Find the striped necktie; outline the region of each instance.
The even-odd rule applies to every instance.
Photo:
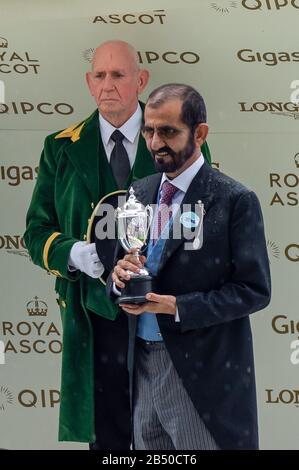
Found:
[[[173,197],[178,190],[173,184],[166,180],[165,180],[162,186],[161,191],[161,197],[159,205],[153,237],[154,243],[159,239],[165,227],[171,218],[172,216],[172,211],[170,207],[172,202]]]

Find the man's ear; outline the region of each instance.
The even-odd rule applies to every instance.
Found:
[[[140,94],[143,92],[147,85],[149,80],[149,71],[145,69],[141,69],[139,72],[138,85],[138,93]]]
[[[86,77],[86,80],[91,96],[94,96],[93,89],[92,77],[92,73],[90,72],[86,72],[85,79]]]
[[[201,147],[205,141],[207,137],[209,128],[207,123],[202,123],[198,125],[195,130],[195,141],[197,146]]]

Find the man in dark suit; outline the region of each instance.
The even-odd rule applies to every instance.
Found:
[[[147,302],[141,305],[123,304],[122,309],[129,314],[130,343],[129,364],[132,379],[134,370],[133,410],[135,448],[141,449],[258,449],[258,431],[254,363],[249,315],[266,307],[270,299],[270,276],[261,209],[256,195],[237,181],[213,169],[203,161],[201,149],[208,133],[205,104],[198,92],[190,86],[169,83],[151,92],[145,109],[143,134],[156,166],[161,173],[147,177],[133,184],[136,198],[144,205],[157,203],[147,256],[138,259],[130,253],[125,255],[119,246],[117,254],[118,261],[107,283],[108,293],[114,298],[131,278],[129,271],[138,273],[144,263],[156,277],[156,290],[147,295]],[[194,241],[189,240],[193,231]]]

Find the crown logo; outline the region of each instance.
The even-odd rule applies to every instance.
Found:
[[[9,404],[13,404],[13,396],[10,390],[5,386],[0,386],[0,411],[4,411],[6,406]]]
[[[221,6],[216,3],[212,3],[210,4],[212,8],[218,12],[223,14],[228,13],[230,12],[230,8],[237,8],[237,2],[235,1],[227,1],[226,4],[227,4],[225,7]]]
[[[299,153],[297,153],[296,155],[295,153],[294,159],[296,167],[299,168]]]
[[[39,299],[36,295],[32,300],[28,302],[26,306],[29,316],[46,316],[47,314],[48,308],[47,304],[43,301],[39,300]]]
[[[83,57],[85,61],[86,61],[91,63],[92,61],[95,50],[94,48],[91,48],[84,50],[82,54]]]
[[[2,37],[0,37],[0,48],[6,48],[8,47],[8,43],[7,39],[6,39]]]
[[[280,257],[280,251],[279,247],[275,242],[271,240],[267,240],[267,248],[270,253],[274,258],[279,259]]]

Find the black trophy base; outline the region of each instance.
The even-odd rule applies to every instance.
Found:
[[[147,302],[146,295],[150,292],[154,292],[154,281],[151,275],[140,275],[132,278],[127,282],[125,286],[121,291],[121,296],[116,299],[115,303],[119,305],[120,304],[142,304]]]

